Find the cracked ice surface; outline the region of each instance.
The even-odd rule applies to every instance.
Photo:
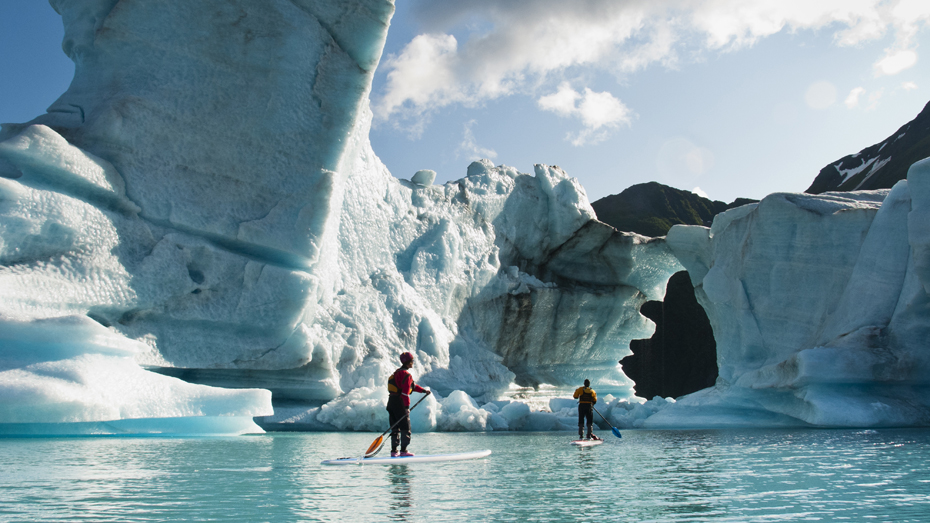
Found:
[[[616,365],[630,339],[650,336],[653,326],[636,311],[646,299],[659,299],[667,276],[681,268],[662,240],[621,233],[595,221],[582,187],[558,168],[538,165],[530,175],[486,162],[473,163],[464,179],[440,186],[394,180],[372,152],[367,137],[371,116],[366,99],[394,6],[390,1],[327,2],[273,1],[257,6],[250,2],[130,4],[108,0],[52,1],[65,23],[64,49],[76,64],[74,82],[46,114],[24,124],[5,124],[0,134],[0,314],[10,325],[74,317],[89,317],[133,348],[132,359],[164,374],[207,385],[269,389],[282,404],[317,404],[310,425],[333,428],[319,405],[378,393],[403,350],[418,353],[415,375],[453,409],[489,401],[513,385],[568,384],[588,376],[600,386],[629,396],[629,384]],[[439,419],[437,427],[450,430],[481,425]],[[471,410],[478,420],[501,420]],[[512,417],[523,411],[516,406],[503,409]],[[142,416],[147,399],[137,394]]]
[[[905,426],[930,424],[930,352],[926,341],[930,338],[930,256],[930,212],[930,159],[911,166],[907,178],[891,190],[817,195],[773,194],[757,204],[731,210],[717,217],[711,229],[677,226],[668,234],[668,244],[689,271],[700,303],[707,311],[716,337],[720,377],[716,387],[691,394],[647,421],[647,426],[782,425],[851,426]]]

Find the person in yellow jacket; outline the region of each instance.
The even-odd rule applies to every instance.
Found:
[[[579,400],[578,411],[579,419],[578,424],[579,438],[584,438],[584,426],[586,420],[587,426],[587,439],[600,439],[593,432],[593,406],[597,401],[596,392],[590,388],[590,380],[584,379],[584,386],[575,390],[573,397]]]

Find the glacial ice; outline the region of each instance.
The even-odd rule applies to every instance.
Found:
[[[411,414],[414,430],[575,430],[577,411],[572,400],[553,398],[540,408],[512,393],[520,387],[552,387],[553,396],[589,377],[603,397],[597,409],[619,428],[701,426],[874,426],[928,424],[926,347],[930,285],[930,165],[915,164],[907,180],[889,191],[817,195],[777,194],[717,216],[712,228],[675,226],[666,239],[619,232],[597,221],[581,185],[556,166],[536,165],[530,174],[484,160],[472,163],[461,180],[434,186],[435,172],[425,168],[406,180],[394,179],[370,147],[368,93],[394,8],[392,0],[316,1],[119,3],[112,0],[51,0],[66,25],[63,48],[76,64],[74,82],[46,114],[24,124],[3,124],[0,136],[0,411],[6,413],[5,433],[252,432],[257,422],[276,429],[382,431],[387,423],[385,382],[403,351],[415,352],[417,382],[435,391]],[[675,401],[637,401],[617,361],[628,353],[629,340],[650,337],[655,326],[637,311],[646,300],[661,300],[665,282],[684,265],[718,338],[718,385]]]
[[[927,206],[930,201],[930,162],[930,158],[912,165],[906,178],[889,190],[818,195],[772,194],[758,203],[719,214],[711,228],[676,226],[668,233],[667,243],[689,271],[699,301],[708,313],[717,341],[719,376],[717,386],[687,396],[648,420],[646,426],[791,425],[834,426],[908,426],[930,424],[930,350],[930,315]]]
[[[264,432],[253,422],[253,417],[272,413],[269,391],[254,389],[228,390],[193,384],[144,370],[132,357],[147,346],[117,335],[86,317],[71,316],[27,322],[0,320],[0,340],[3,348],[0,369],[0,435],[149,433],[154,434],[235,434]]]
[[[570,385],[587,376],[601,387],[629,397],[631,386],[617,365],[631,339],[649,336],[654,326],[637,312],[644,301],[660,298],[665,279],[681,267],[662,241],[617,231],[596,221],[582,186],[557,167],[537,165],[531,175],[485,161],[472,163],[463,179],[437,187],[426,169],[407,182],[393,178],[371,149],[368,138],[371,117],[367,97],[394,6],[386,0],[295,2],[128,5],[107,0],[51,1],[66,25],[63,48],[76,64],[74,82],[48,112],[25,124],[4,124],[0,136],[0,316],[11,323],[83,316],[141,346],[132,358],[151,372],[213,387],[268,389],[278,410],[261,423],[316,428],[371,428],[385,380],[402,351],[416,352],[418,381],[437,392],[422,415],[427,426],[461,430],[511,422],[531,426],[511,408],[496,417],[462,399],[488,404],[513,385]]]

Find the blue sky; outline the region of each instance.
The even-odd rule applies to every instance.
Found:
[[[373,148],[396,177],[409,178],[417,169],[434,169],[439,183],[464,177],[468,163],[481,156],[531,173],[535,162],[558,165],[580,180],[592,201],[635,184],[653,180],[729,202],[739,196],[757,198],[777,191],[804,191],[823,165],[882,140],[912,118],[930,101],[930,69],[924,64],[930,43],[930,3],[923,0],[809,0],[805,1],[679,0],[624,1],[620,0],[460,0],[456,2],[404,0],[399,2],[370,98],[376,117],[371,136]],[[68,86],[74,68],[59,48],[63,31],[59,16],[42,0],[0,2],[0,122],[24,122],[43,112]]]

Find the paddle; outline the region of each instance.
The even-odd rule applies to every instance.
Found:
[[[413,410],[421,402],[430,394],[426,394],[409,409],[407,415],[404,416],[388,429],[380,434],[369,447],[363,457],[368,458],[375,456],[380,451],[384,444],[384,436],[390,432],[407,417],[409,416],[409,412]]]
[[[592,404],[592,408],[608,425],[611,428],[614,435],[619,438],[622,438],[620,431],[616,428],[612,426],[608,420],[595,408],[594,408]]]

